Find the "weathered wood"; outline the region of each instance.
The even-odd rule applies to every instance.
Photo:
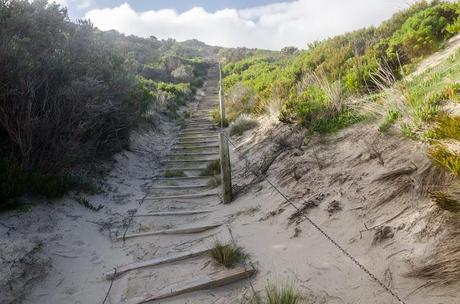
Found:
[[[210,152],[192,153],[178,153],[170,154],[170,157],[176,157],[181,156],[185,157],[190,156],[215,156],[219,155],[219,152],[215,151],[217,152]]]
[[[218,160],[218,159],[197,159],[193,160],[167,160],[162,163],[185,163],[202,162],[210,162]]]
[[[150,200],[177,199],[186,199],[199,198],[218,195],[218,193],[216,192],[207,192],[209,193],[191,194],[178,195],[168,196],[154,196],[152,197],[148,196],[144,199],[146,200]]]
[[[205,184],[201,184],[203,185],[190,185],[172,186],[161,186],[151,187],[147,187],[144,189],[151,190],[180,190],[185,189],[183,190],[190,189],[196,189],[205,188],[209,188],[209,185]]]
[[[146,232],[142,233],[136,233],[117,237],[117,240],[123,240],[131,238],[139,237],[156,235],[169,234],[191,234],[203,232],[212,229],[216,228],[222,225],[221,222],[220,224],[216,224],[200,226],[190,227],[171,229],[162,230]]]
[[[221,124],[221,128],[224,128],[225,126],[225,112],[224,97],[222,79],[222,75],[221,66],[219,63],[219,98],[220,114]]]
[[[163,172],[170,171],[201,171],[205,169],[206,169],[205,165],[204,167],[193,167],[187,168],[177,167],[167,168],[159,169],[159,171],[165,173]]]
[[[139,213],[134,215],[135,217],[160,216],[172,216],[191,215],[198,214],[209,213],[213,211],[211,210],[195,210],[191,211],[179,211],[167,212],[169,211],[163,212],[141,213]]]
[[[156,293],[134,298],[119,304],[140,304],[152,301],[164,299],[196,291],[214,288],[227,285],[250,277],[257,271],[253,268],[236,267],[232,269],[219,271],[193,280],[189,282],[181,282],[173,284]]]
[[[126,273],[130,271],[148,267],[151,267],[164,264],[171,263],[182,260],[195,257],[201,255],[208,253],[211,249],[197,249],[199,250],[188,251],[165,257],[162,257],[140,262],[133,263],[126,265],[118,267],[115,270],[105,274],[107,280],[115,279]]]
[[[226,204],[230,203],[232,200],[232,188],[231,169],[229,151],[228,143],[226,137],[221,133],[219,134],[220,144],[220,159],[222,186],[222,191],[223,203]]]
[[[176,146],[172,148],[173,151],[182,150],[189,150],[206,149],[215,149],[219,148],[219,145],[215,144],[217,145],[205,145],[189,146],[191,145],[185,146]]]
[[[171,181],[186,180],[190,180],[205,179],[209,179],[215,176],[192,176],[190,177],[164,177],[156,178],[155,181]]]

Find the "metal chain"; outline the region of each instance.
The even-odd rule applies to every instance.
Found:
[[[373,280],[378,284],[401,304],[406,304],[395,291],[392,290],[379,279],[369,270],[354,257],[336,241],[328,234],[317,224],[309,217],[305,214],[299,213],[306,220],[328,240],[357,266],[364,272]],[[262,178],[285,199],[286,202],[293,207],[297,211],[301,211],[291,200],[287,195],[286,195],[277,187],[265,176],[258,176],[260,175],[248,166],[246,167],[255,177]],[[223,131],[222,133],[225,139],[234,147],[236,152],[248,162],[249,162],[248,158],[240,152],[237,147]]]

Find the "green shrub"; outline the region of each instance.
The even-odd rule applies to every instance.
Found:
[[[459,213],[460,211],[460,202],[458,199],[453,197],[446,193],[438,191],[439,192],[435,192],[431,193],[431,197],[441,209],[454,213]]]
[[[15,160],[11,158],[0,159],[0,209],[6,208],[12,204],[11,200],[21,195],[26,191],[27,187],[27,177],[22,171],[20,164]]]
[[[460,177],[460,155],[459,155],[448,150],[445,146],[441,145],[437,145],[433,147],[428,151],[429,157],[438,165],[446,169],[452,173],[455,177]]]
[[[453,117],[444,114],[436,117],[436,123],[435,127],[428,131],[425,136],[431,139],[451,139],[460,140],[460,117],[457,116]]]

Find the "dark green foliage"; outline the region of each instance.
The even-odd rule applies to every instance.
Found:
[[[24,193],[27,188],[27,178],[23,173],[21,167],[18,162],[13,159],[6,158],[4,159],[0,159],[0,209],[6,208],[10,204],[12,199]]]
[[[429,157],[433,160],[433,162],[447,170],[451,172],[455,177],[460,177],[460,155],[451,151],[443,145],[440,144],[433,147],[431,147],[428,153]]]
[[[198,57],[217,53],[219,49],[201,44],[195,41],[179,42],[172,40],[161,41],[153,37],[147,39],[123,35],[115,31],[102,32],[96,29],[87,21],[72,22],[68,17],[66,9],[44,0],[32,1],[0,1],[0,159],[13,154],[14,159],[2,160],[0,175],[0,201],[6,201],[27,192],[58,198],[75,185],[78,189],[82,186],[62,174],[76,165],[108,157],[128,146],[131,131],[142,124],[158,124],[160,114],[176,118],[176,110],[188,100],[205,79],[208,64]]]

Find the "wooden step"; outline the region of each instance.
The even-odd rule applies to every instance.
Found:
[[[200,149],[215,148],[219,148],[219,145],[200,145],[196,146],[186,146],[178,147],[176,146],[171,148],[171,150],[179,150],[196,149]]]
[[[149,267],[170,263],[206,254],[211,250],[209,249],[197,249],[199,250],[188,251],[175,254],[166,257],[162,257],[140,262],[138,262],[122,266],[117,267],[114,271],[109,272],[105,274],[106,279],[109,280],[115,279],[126,273],[130,271],[139,269]]]
[[[189,194],[178,195],[164,196],[148,196],[143,200],[146,201],[158,200],[177,199],[190,199],[208,197],[212,196],[216,196],[220,193],[216,192],[209,192],[209,193]]]
[[[218,159],[204,159],[202,160],[196,159],[192,160],[167,160],[163,162],[163,164],[176,163],[190,163],[199,162],[199,163],[206,162],[211,162],[220,160]]]
[[[215,156],[219,155],[219,152],[204,152],[200,153],[177,153],[171,154],[168,156],[172,157],[176,157],[183,156],[181,157],[196,156]]]
[[[237,282],[250,277],[255,274],[256,270],[252,267],[236,267],[232,269],[221,270],[201,277],[196,277],[188,282],[179,282],[171,285],[158,292],[130,299],[126,302],[120,303],[118,304],[141,304],[149,302],[173,297],[196,291],[220,287]]]
[[[199,233],[216,228],[222,226],[222,222],[218,224],[214,224],[199,226],[186,227],[162,230],[146,232],[130,234],[123,236],[121,236],[117,237],[117,240],[124,240],[126,239],[140,237],[156,235],[162,235],[185,234],[192,234]]]
[[[195,189],[208,188],[210,187],[206,184],[202,184],[204,185],[194,185],[176,186],[165,186],[149,187],[145,189],[152,190],[178,190],[185,189],[183,190],[190,189]]]
[[[190,211],[168,211],[158,212],[144,213],[140,213],[134,214],[134,217],[140,217],[159,216],[175,216],[194,215],[199,214],[210,213],[213,211],[211,210],[192,210]]]

